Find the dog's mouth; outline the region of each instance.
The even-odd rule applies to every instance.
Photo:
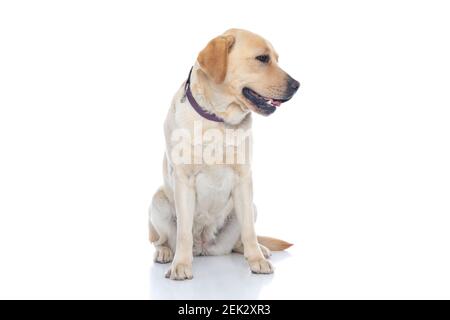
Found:
[[[273,113],[282,103],[287,101],[290,99],[277,99],[264,97],[253,90],[247,87],[242,89],[243,96],[248,100],[254,105],[259,112],[265,115],[269,115]]]

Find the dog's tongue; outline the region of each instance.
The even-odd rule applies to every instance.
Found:
[[[270,104],[276,107],[279,107],[281,105],[281,101],[273,100],[271,98],[270,103]]]

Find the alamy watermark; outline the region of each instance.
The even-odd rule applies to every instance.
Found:
[[[170,138],[171,147],[170,152],[171,159],[174,164],[205,164],[209,165],[218,164],[245,164],[250,163],[252,154],[252,139],[251,130],[237,129],[227,128],[222,130],[215,128],[204,129],[201,121],[194,121],[193,130],[183,129],[177,129],[173,130]]]

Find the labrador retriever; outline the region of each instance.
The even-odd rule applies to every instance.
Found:
[[[194,255],[222,255],[236,252],[244,254],[253,273],[264,274],[273,273],[273,268],[268,259],[271,250],[283,250],[292,245],[279,239],[257,236],[255,230],[256,208],[253,203],[251,164],[251,132],[252,112],[266,116],[274,113],[281,104],[291,99],[301,85],[278,66],[278,55],[269,41],[251,32],[239,29],[232,29],[211,40],[199,54],[186,82],[182,85],[174,97],[164,125],[166,149],[163,165],[164,184],[153,197],[149,212],[150,241],[154,244],[156,250],[154,260],[159,263],[172,263],[165,277],[175,280],[192,279],[192,261]]]

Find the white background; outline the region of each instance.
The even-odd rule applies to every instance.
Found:
[[[297,298],[450,298],[450,125],[450,74],[449,9],[446,1],[189,1],[1,1],[0,9],[0,298],[117,298],[200,297]],[[254,174],[256,203],[259,209],[258,233],[279,237],[296,244],[290,251],[275,256],[275,276],[250,276],[241,256],[195,259],[194,281],[175,284],[161,277],[166,267],[152,265],[153,250],[147,241],[147,210],[152,194],[162,184],[161,165],[163,150],[162,123],[174,92],[184,80],[200,49],[212,38],[231,27],[247,28],[269,39],[280,54],[280,65],[303,84],[297,96],[269,118],[254,117]]]

